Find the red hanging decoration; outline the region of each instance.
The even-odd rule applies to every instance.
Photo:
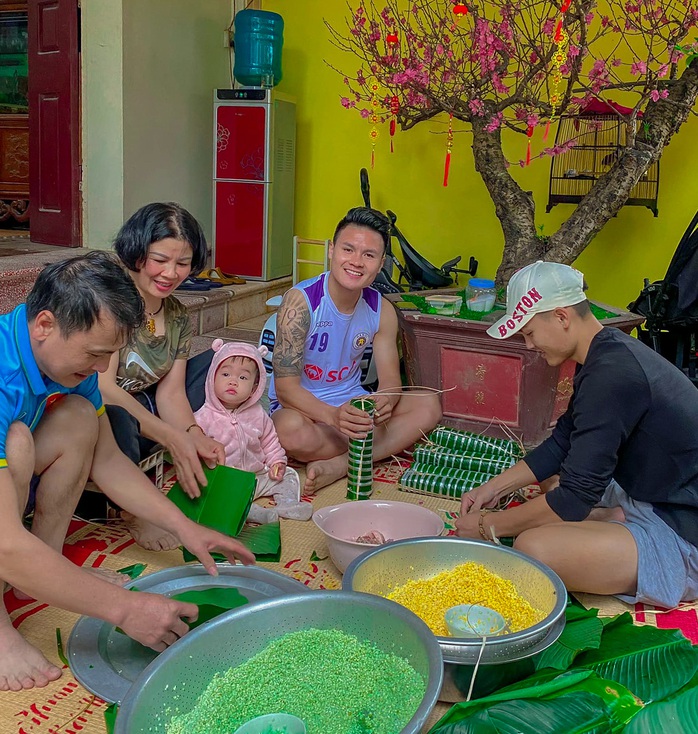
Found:
[[[392,154],[394,151],[393,140],[396,130],[397,120],[397,116],[399,112],[399,98],[396,96],[392,96],[390,102],[390,107],[391,117],[389,126],[390,142],[390,150]]]
[[[543,141],[547,141],[549,133],[551,123],[550,119],[548,120],[547,120],[543,136]]]
[[[448,184],[451,159],[451,152],[453,140],[452,121],[453,115],[452,112],[449,116],[447,139],[447,150],[445,162],[443,185],[445,188]]]
[[[561,17],[557,23],[554,35],[554,40],[556,44],[560,44],[563,39],[563,21]]]
[[[468,7],[463,3],[455,2],[453,6],[452,11],[455,17],[455,21],[449,25],[449,28],[452,33],[456,32],[458,27],[460,20],[468,14]]]
[[[528,139],[527,143],[527,147],[525,163],[526,166],[530,165],[531,159],[531,139],[533,135],[534,131],[534,127],[532,125],[528,125],[526,134]]]
[[[397,34],[393,32],[386,34],[386,42],[389,46],[393,47],[397,46],[399,42],[399,38]]]

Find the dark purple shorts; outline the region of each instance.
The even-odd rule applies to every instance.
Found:
[[[34,475],[30,482],[29,495],[26,507],[24,512],[24,516],[30,515],[35,509],[36,495],[36,491],[40,480],[40,476]]]

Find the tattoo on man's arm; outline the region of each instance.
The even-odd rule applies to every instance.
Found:
[[[302,375],[304,364],[304,358],[305,342],[310,325],[310,314],[303,295],[297,291],[290,291],[285,297],[278,315],[276,341],[274,346],[273,359],[274,374],[277,378],[288,377],[298,377]]]

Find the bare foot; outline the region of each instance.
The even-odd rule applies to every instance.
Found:
[[[102,580],[118,586],[124,586],[127,582],[131,580],[126,574],[111,570],[111,569],[95,567],[83,567],[83,569],[93,574]]]
[[[313,495],[320,489],[331,484],[347,474],[347,455],[345,454],[330,459],[314,461],[307,464],[306,471],[306,480],[303,489],[303,495]]]
[[[6,623],[0,619],[0,691],[18,691],[40,687],[45,687],[48,683],[57,679],[62,675],[62,670],[49,662],[38,649],[29,644],[18,631],[14,629],[3,611],[0,615],[5,616]]]
[[[81,567],[86,571],[91,573],[102,580],[103,580],[118,586],[123,586],[126,582],[130,580],[128,576],[106,568]],[[14,587],[13,592],[16,598],[20,600],[24,600],[33,599],[33,597]]]
[[[173,550],[179,547],[181,544],[177,538],[165,530],[125,511],[121,511],[121,518],[132,536],[138,545],[148,550],[155,551],[160,551]]]
[[[592,509],[587,519],[592,521],[605,522],[613,521],[620,522],[624,522],[626,518],[623,509],[620,507],[597,507]]]

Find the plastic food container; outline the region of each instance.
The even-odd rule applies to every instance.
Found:
[[[428,306],[436,310],[438,314],[445,315],[455,315],[459,314],[463,301],[462,296],[439,294],[441,295],[436,295],[426,296],[426,301]]]
[[[493,311],[496,297],[495,283],[493,280],[477,278],[471,278],[466,288],[466,305],[471,311],[485,312]]]
[[[317,526],[326,536],[327,545],[332,561],[342,574],[350,562],[363,553],[376,546],[356,539],[371,531],[378,531],[387,539],[394,540],[415,537],[425,537],[438,536],[443,532],[444,523],[440,516],[424,507],[407,502],[374,500],[365,500],[358,502],[348,502],[318,509],[313,516],[313,520]]]

